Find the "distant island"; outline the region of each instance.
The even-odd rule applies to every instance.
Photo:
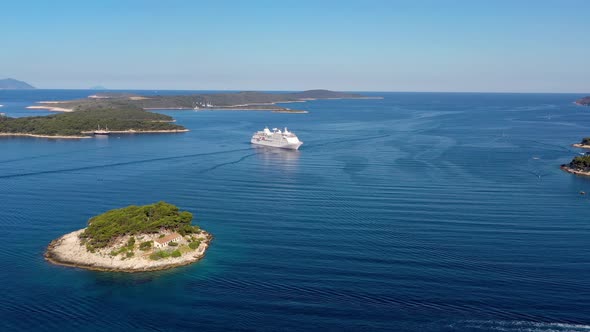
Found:
[[[139,272],[161,270],[193,263],[203,258],[212,238],[211,234],[190,223],[193,217],[191,213],[186,211],[179,211],[178,207],[163,201],[149,205],[141,206],[132,206],[108,211],[89,220],[86,228],[65,235],[51,242],[46,250],[45,257],[48,261],[55,264],[102,271]]]
[[[583,106],[590,106],[590,96],[586,96],[588,97],[584,97],[575,101],[576,104]]]
[[[571,146],[573,146],[578,148],[589,149],[590,149],[590,137],[584,137],[580,143],[576,143]]]
[[[560,168],[565,171],[572,174],[590,176],[590,154],[587,153],[581,156],[577,156],[568,164],[563,164]],[[579,148],[586,149],[590,149],[590,137],[584,137],[580,143],[572,144],[572,146]]]
[[[17,90],[36,89],[33,86],[25,82],[10,78],[5,78],[7,79],[0,79],[0,89],[11,90]]]
[[[93,90],[105,90],[107,89],[103,86],[99,85],[91,87],[88,89]]]
[[[163,95],[147,96],[130,93],[103,92],[92,95],[85,99],[65,101],[37,102],[39,104],[28,108],[46,109],[54,111],[73,111],[82,107],[87,108],[95,106],[102,106],[116,104],[124,104],[131,105],[145,109],[183,109],[206,110],[253,110],[295,113],[306,113],[306,111],[296,110],[276,105],[282,103],[304,102],[309,100],[324,99],[377,99],[381,97],[369,97],[353,93],[338,92],[327,90],[308,90],[308,91],[289,93],[271,93],[247,91],[246,92],[179,95]]]
[[[311,90],[302,92],[286,93],[244,92],[159,96],[146,96],[130,93],[98,92],[84,99],[64,101],[41,101],[28,109],[46,109],[62,113],[53,115],[16,118],[0,117],[0,136],[26,136],[48,138],[89,138],[98,126],[107,127],[111,133],[119,134],[128,133],[132,134],[153,133],[179,133],[189,131],[185,127],[173,123],[174,119],[169,116],[150,112],[147,110],[162,109],[220,110],[243,110],[268,111],[288,113],[307,113],[307,111],[290,109],[276,104],[281,103],[292,103],[320,99],[380,99],[380,97],[369,97],[353,93],[348,93],[325,90]]]
[[[590,176],[590,155],[585,155],[581,156],[577,156],[568,164],[561,165],[561,169],[567,172],[578,175]]]

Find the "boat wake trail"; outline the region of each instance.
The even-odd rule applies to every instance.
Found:
[[[373,136],[369,137],[365,137],[346,139],[342,139],[330,141],[324,143],[320,143],[314,144],[314,142],[312,142],[304,149],[309,150],[318,147],[320,147],[335,144],[354,142],[360,141],[364,141],[377,139],[384,138],[391,136],[390,134],[384,134],[386,135]]]
[[[76,171],[81,171],[106,168],[139,164],[162,161],[173,160],[205,156],[220,155],[237,152],[250,150],[250,148],[246,148],[242,149],[239,149],[206,153],[194,154],[177,156],[157,158],[148,159],[108,164],[98,165],[94,165],[72,168],[40,171],[36,172],[20,173],[16,174],[0,175],[0,179],[5,179],[23,177],[39,175],[71,172]]]
[[[106,147],[100,147],[98,148],[88,149],[78,150],[74,150],[65,152],[49,154],[40,155],[24,157],[20,158],[10,159],[4,160],[0,160],[0,164],[15,162],[22,161],[38,159],[49,157],[52,157],[62,155],[71,155],[72,153],[83,152],[94,151],[103,149]]]
[[[256,153],[252,153],[237,159],[239,160],[223,163],[219,164],[203,170],[197,173],[201,174],[209,172],[224,166],[230,165],[237,164],[252,156],[256,155]]]

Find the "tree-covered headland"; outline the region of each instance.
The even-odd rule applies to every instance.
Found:
[[[73,112],[56,114],[45,116],[24,117],[20,118],[0,117],[0,133],[13,133],[55,136],[79,136],[86,132],[95,130],[99,126],[114,131],[122,131],[131,130],[142,131],[165,130],[184,130],[184,127],[171,123],[173,119],[169,116],[146,111],[139,107],[130,105],[107,104],[89,108],[82,108]]]

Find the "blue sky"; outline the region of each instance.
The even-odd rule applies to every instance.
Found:
[[[115,89],[299,90],[317,88],[356,91],[464,91],[515,92],[590,92],[590,45],[588,41],[590,1],[579,0],[447,1],[345,1],[222,1],[32,1],[20,0],[0,3],[0,78],[11,77],[24,80],[40,88],[86,88],[97,85]]]

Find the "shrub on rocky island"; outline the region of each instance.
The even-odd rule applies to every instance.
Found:
[[[176,231],[191,232],[200,228],[190,225],[193,217],[191,213],[186,211],[179,211],[179,208],[171,204],[163,202],[159,202],[154,204],[142,206],[130,206],[119,209],[111,210],[90,219],[87,228],[80,236],[81,240],[85,243],[88,250],[104,248],[112,244],[117,238],[128,235],[137,235],[147,233],[157,233],[164,229],[171,231]],[[135,243],[135,238],[131,237],[127,243],[127,246],[132,248]]]
[[[153,241],[148,241],[140,243],[139,248],[139,249],[143,251],[147,251],[147,250],[151,249]]]

